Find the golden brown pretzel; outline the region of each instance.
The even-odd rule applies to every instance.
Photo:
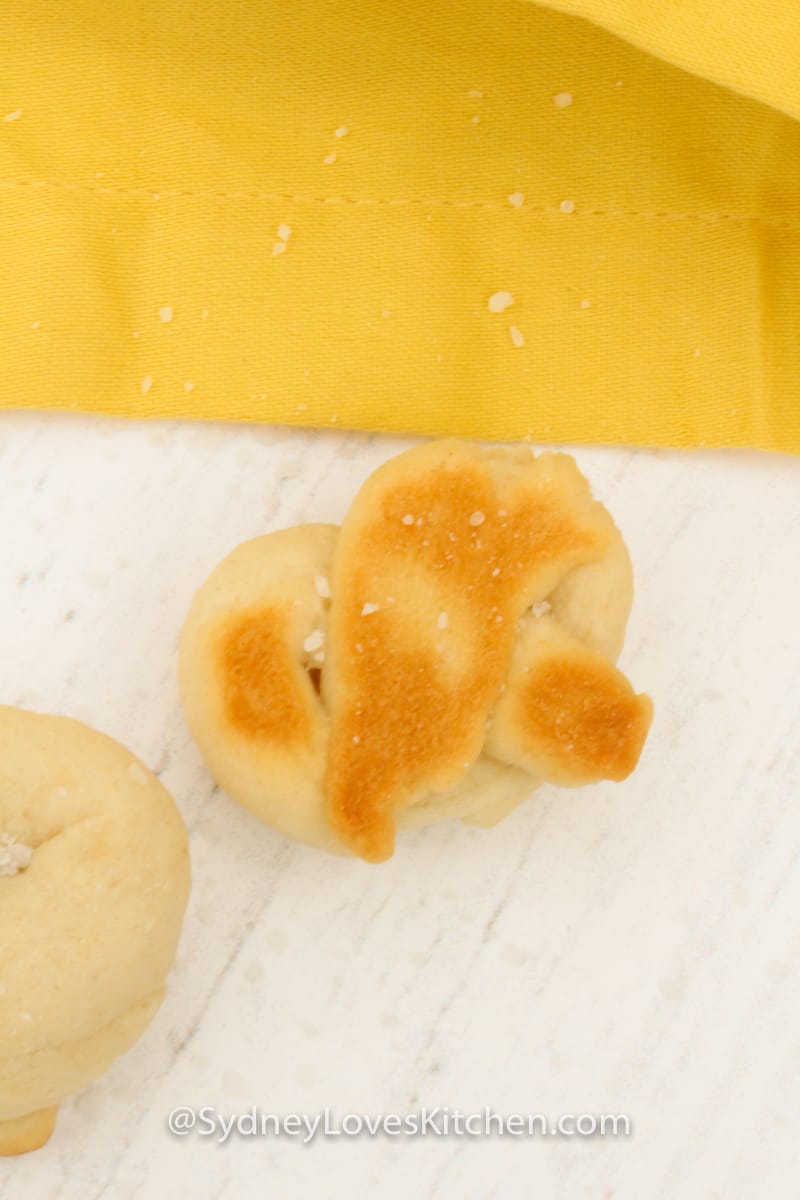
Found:
[[[76,721],[0,706],[0,829],[7,853],[0,852],[0,1154],[14,1154],[40,1147],[51,1135],[59,1102],[97,1077],[136,1041],[159,1007],[178,938],[189,889],[187,834],[173,801],[155,777],[121,745]]]
[[[191,728],[219,783],[264,820],[300,840],[378,861],[392,854],[395,830],[456,815],[482,824],[500,818],[543,778],[574,784],[601,777],[622,778],[636,762],[652,716],[649,699],[635,696],[612,663],[619,651],[631,600],[630,563],[619,533],[568,455],[546,454],[534,459],[528,450],[486,450],[456,442],[431,442],[399,456],[381,468],[362,486],[341,528],[311,525],[264,536],[236,549],[196,595],[182,637],[180,670],[183,699]],[[575,734],[571,750],[531,738],[530,671],[535,667],[551,699],[558,690]],[[607,720],[612,692],[621,716]]]

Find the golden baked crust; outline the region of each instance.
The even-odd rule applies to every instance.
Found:
[[[395,813],[424,791],[447,792],[482,751],[486,721],[508,673],[517,624],[527,607],[546,596],[570,569],[599,559],[608,544],[607,530],[574,463],[566,456],[487,452],[460,443],[429,443],[391,461],[374,474],[357,496],[343,524],[333,561],[328,695],[332,726],[326,786],[330,823],[346,843],[371,862],[390,856],[393,848]]]
[[[99,1075],[137,1040],[162,1001],[166,976],[173,959],[189,891],[187,833],[170,796],[153,775],[120,744],[76,721],[0,706],[0,831],[32,852],[24,869],[0,874],[0,1151],[17,1153],[46,1141],[44,1109],[55,1117],[55,1105]]]
[[[535,622],[519,637],[507,685],[494,711],[486,746],[487,752],[553,783],[571,787],[605,780],[622,781],[635,769],[652,720],[652,703],[647,696],[635,694],[627,678],[607,659],[567,634],[553,618],[544,616]]]
[[[58,1111],[57,1105],[29,1113],[17,1119],[0,1122],[0,1157],[15,1156],[38,1149],[47,1143],[54,1130]]]
[[[628,697],[612,664],[620,649],[632,596],[630,563],[621,536],[569,456],[434,441],[400,455],[374,473],[357,495],[341,527],[305,526],[270,534],[239,547],[220,565],[196,596],[183,631],[180,660],[181,690],[190,727],[220,784],[264,820],[298,839],[377,862],[392,854],[396,828],[415,827],[452,815],[484,825],[499,819],[544,778],[573,783],[602,777],[617,778],[637,758],[646,730],[647,702],[639,698],[630,714],[634,727],[615,757],[611,749]],[[540,676],[543,688],[568,687],[572,717],[582,747],[546,746],[540,729],[534,754],[529,730],[544,719],[528,685],[515,675],[519,649],[543,604],[566,641]]]
[[[216,780],[228,793],[266,823],[290,837],[340,854],[347,852],[325,820],[322,794],[329,720],[314,683],[324,665],[316,661],[321,651],[303,648],[313,633],[327,628],[328,599],[320,594],[315,581],[329,579],[337,527],[319,524],[278,531],[239,545],[215,570],[195,596],[182,633],[179,660],[179,679],[186,720]],[[283,640],[275,640],[280,629]]]
[[[279,741],[289,750],[310,744],[313,715],[310,711],[302,674],[291,652],[288,637],[290,614],[276,607],[264,607],[241,613],[221,631],[219,649],[219,671],[223,686],[223,700],[227,721],[245,736],[260,741]]]

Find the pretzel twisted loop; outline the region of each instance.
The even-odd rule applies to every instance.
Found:
[[[267,535],[236,548],[196,595],[182,637],[180,675],[189,725],[218,782],[266,822],[303,841],[380,862],[393,852],[395,830],[455,815],[485,825],[500,819],[542,780],[568,785],[626,777],[636,764],[651,721],[652,707],[613,665],[621,647],[632,597],[631,566],[619,532],[568,455],[485,449],[443,441],[413,449],[382,466],[362,487],[341,526],[303,526]]]

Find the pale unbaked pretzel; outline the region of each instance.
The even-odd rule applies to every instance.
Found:
[[[484,826],[502,818],[544,778],[568,785],[627,775],[637,761],[651,718],[650,701],[635,694],[613,664],[621,648],[633,593],[629,558],[618,531],[568,455],[485,449],[455,442],[433,442],[404,453],[380,468],[361,488],[341,528],[313,524],[269,534],[240,546],[220,564],[196,595],[184,628],[180,656],[181,691],[190,728],[215,777],[230,795],[286,835],[335,852],[354,852],[373,862],[391,856],[396,828],[418,827],[454,815]]]
[[[175,951],[189,889],[187,834],[171,797],[150,772],[118,743],[76,721],[0,706],[0,834],[9,853],[0,855],[0,1154],[14,1154],[37,1148],[50,1138],[60,1101],[90,1083],[137,1040],[159,1007]]]

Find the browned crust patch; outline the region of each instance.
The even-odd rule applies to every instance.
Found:
[[[217,668],[222,690],[224,711],[228,723],[244,738],[270,743],[290,751],[309,744],[312,736],[312,719],[302,685],[301,669],[291,651],[288,613],[279,607],[264,607],[240,613],[222,628],[218,637]]]
[[[557,782],[579,784],[607,780],[620,781],[628,777],[637,765],[652,719],[652,703],[647,695],[637,695],[624,675],[604,658],[582,649],[575,648],[543,656],[528,671],[514,697],[510,717],[521,751],[529,757],[530,768]]]
[[[551,590],[570,568],[599,558],[607,545],[608,531],[571,459],[504,461],[464,446],[442,443],[400,456],[373,476],[357,498],[342,529],[334,563],[330,645],[335,654],[329,678],[332,721],[326,788],[329,820],[348,846],[370,862],[390,857],[394,842],[394,812],[424,791],[443,791],[454,785],[482,749],[486,719],[508,673],[518,621],[527,606]],[[437,614],[447,614],[447,629],[438,627]]]

